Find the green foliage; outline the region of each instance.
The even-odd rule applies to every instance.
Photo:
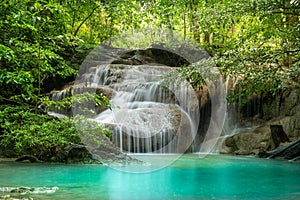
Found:
[[[1,93],[5,96],[9,96],[13,99],[17,100],[21,99],[27,101],[34,98],[34,93],[36,90],[33,85],[34,79],[31,73],[27,71],[22,71],[24,70],[10,72],[5,69],[4,69],[0,71],[0,84],[2,89]]]
[[[0,27],[2,34],[0,38],[0,53],[1,65],[0,86],[5,89],[0,94],[7,98],[30,101],[37,101],[35,95],[42,90],[43,82],[49,78],[57,76],[65,77],[74,76],[80,64],[77,60],[79,54],[86,55],[87,48],[104,41],[111,45],[113,36],[127,30],[145,28],[155,29],[166,28],[170,30],[168,37],[173,37],[172,30],[177,30],[183,34],[183,40],[187,37],[192,37],[201,45],[205,47],[214,58],[224,76],[238,78],[247,92],[240,95],[246,96],[252,93],[258,93],[282,88],[282,78],[297,80],[299,76],[299,45],[299,1],[271,1],[255,0],[247,1],[239,0],[207,1],[159,0],[91,1],[76,0],[71,2],[67,1],[34,1],[30,0],[20,1],[11,1],[5,0],[1,2]],[[197,72],[190,72],[183,70],[182,75],[188,75],[187,79],[191,79],[197,85]],[[145,44],[152,42],[165,42],[163,41],[153,41],[151,31],[144,40]],[[251,75],[257,74],[257,78],[240,79],[249,75],[247,70],[250,65]],[[260,90],[251,91],[251,82],[259,86]],[[262,80],[269,82],[268,87],[261,85]],[[7,87],[7,83],[13,83],[11,88]]]
[[[103,145],[103,141],[101,141],[105,138],[109,140],[112,135],[112,132],[108,129],[104,128],[103,126],[99,126],[99,123],[91,120],[89,120],[85,117],[81,115],[76,115],[74,118],[74,122],[76,125],[77,130],[81,135],[82,142],[89,145],[89,146],[96,147],[100,145]],[[101,133],[101,135],[98,134]]]
[[[216,66],[213,59],[205,59],[195,63],[194,63],[188,66],[183,66],[163,76],[163,85],[166,86],[171,83],[175,83],[175,85],[179,85],[180,83],[185,82],[187,81],[193,88],[197,89],[201,89],[204,84],[208,81],[213,81],[218,79],[220,77],[214,71],[216,67]]]
[[[246,102],[248,97],[254,94],[264,94],[269,93],[273,94],[293,84],[299,85],[300,65],[299,49],[300,45],[299,25],[300,20],[299,15],[299,1],[251,1],[228,0],[224,1],[187,1],[186,15],[192,18],[186,18],[187,22],[182,24],[190,25],[189,29],[191,36],[206,48],[215,61],[220,71],[225,78],[233,79],[235,87],[232,90],[229,98],[233,101],[240,99],[242,104]],[[203,82],[199,68],[191,67],[183,69],[178,69],[173,75],[173,80],[188,80],[195,88],[200,87]],[[181,30],[186,29],[186,27],[181,27]]]
[[[124,43],[124,47],[134,47],[136,40],[146,46],[155,43],[173,46],[179,45],[172,43],[173,30],[183,33],[180,41],[185,41],[187,37],[191,37],[200,45],[205,47],[212,57],[224,77],[234,80],[235,85],[230,96],[232,100],[242,99],[242,103],[253,94],[275,93],[280,90],[293,84],[300,84],[300,34],[299,1],[258,0],[218,0],[141,0],[90,1],[80,0],[66,1],[56,0],[50,1],[42,0],[38,1],[30,0],[1,0],[0,5],[0,100],[23,104],[37,105],[41,103],[49,108],[53,106],[60,109],[71,109],[72,105],[92,102],[92,106],[103,107],[111,107],[107,98],[101,95],[82,94],[69,97],[56,103],[40,94],[44,89],[44,83],[56,77],[66,78],[75,77],[81,63],[91,48],[104,41],[110,45],[114,36],[126,30],[148,28],[147,38],[132,37],[133,43]],[[28,107],[2,106],[0,112],[1,146],[14,147],[17,152],[28,151],[37,154],[41,151],[50,151],[55,152],[57,147],[78,140],[72,118],[56,120],[46,115],[34,114]],[[203,62],[196,65],[180,68],[168,75],[165,80],[177,82],[188,80],[196,89],[206,82],[207,63]],[[160,37],[154,36],[152,31],[160,28],[169,29],[169,34],[162,33]],[[95,124],[90,132],[98,132]],[[155,38],[163,38],[165,34],[167,39],[156,41]],[[109,136],[109,132],[102,129],[103,133]],[[122,37],[118,42],[123,43]]]
[[[88,107],[84,107],[89,103],[92,103],[93,107],[100,108],[105,108],[112,109],[112,106],[108,98],[102,94],[92,94],[89,92],[85,92],[81,94],[73,94],[73,89],[71,92],[71,96],[69,96],[57,101],[55,101],[51,99],[47,96],[40,98],[40,104],[44,106],[49,110],[53,109],[64,110],[71,110],[73,106],[74,107],[81,113],[82,112],[87,112],[91,114],[98,114],[91,108],[90,110]]]
[[[47,115],[35,114],[27,107],[19,106],[21,107],[9,106],[1,106],[0,116],[1,130],[1,136],[0,145],[5,148],[12,148],[19,155],[26,154],[26,153],[35,155],[39,157],[39,153],[47,152],[52,154],[56,152],[57,148],[65,146],[68,142],[80,143],[80,139],[76,131],[75,127],[73,123],[70,119],[63,119],[59,121]]]
[[[17,155],[28,154],[34,155],[38,157],[43,156],[55,156],[56,153],[62,149],[69,143],[81,143],[81,137],[80,139],[77,128],[72,118],[63,118],[58,120],[53,117],[43,114],[35,114],[30,108],[23,106],[0,106],[0,128],[1,132],[0,137],[0,147],[7,149],[13,149]],[[97,134],[101,134],[105,136],[110,137],[111,132],[95,122],[92,122],[81,116],[81,120],[85,120],[85,123],[88,124],[87,129]]]
[[[5,90],[1,90],[0,95],[9,98],[17,99],[21,102],[24,101],[35,102],[38,94],[45,79],[57,76],[66,77],[75,75],[76,71],[70,67],[66,58],[65,54],[74,48],[75,43],[79,41],[77,38],[65,32],[66,28],[65,19],[66,15],[64,7],[57,2],[35,1],[28,0],[22,1],[9,1],[5,0],[0,3],[1,10],[0,15],[0,29],[2,33],[0,37],[0,51],[1,73],[0,84],[1,88],[5,88]],[[11,83],[10,87],[6,86]]]

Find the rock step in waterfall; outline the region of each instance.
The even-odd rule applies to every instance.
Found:
[[[109,55],[104,58],[96,54],[86,61],[79,71],[80,75],[72,89],[66,89],[52,95],[54,100],[59,100],[68,96],[72,95],[72,90],[76,93],[82,93],[86,91],[107,95],[115,107],[113,111],[100,109],[95,109],[96,114],[90,118],[103,124],[114,132],[111,140],[121,151],[141,153],[147,152],[168,153],[184,152],[191,143],[195,136],[197,128],[195,124],[200,124],[197,135],[194,142],[192,151],[198,151],[210,122],[210,94],[205,90],[197,91],[199,102],[191,95],[192,91],[184,87],[167,89],[161,86],[160,76],[176,68],[163,65],[150,63],[161,63],[169,65],[169,63],[164,63],[158,60],[164,59],[170,56],[161,56],[161,51],[157,56],[152,48],[152,56],[150,51],[139,52],[151,57],[145,63],[135,59],[137,51],[126,52],[122,51],[115,56],[106,52],[99,55]],[[262,98],[253,98],[242,108],[230,106],[227,113],[225,125],[223,129],[224,137],[219,140],[215,146],[216,152],[247,155],[271,150],[276,147],[268,146],[271,133],[270,125],[281,125],[291,142],[296,141],[299,137],[299,89],[294,88],[276,96],[276,99],[263,100]],[[231,79],[225,83],[229,89],[235,86],[235,81],[230,84]],[[201,106],[200,114],[201,120],[197,114],[196,104]],[[70,115],[72,111],[63,111],[63,115]],[[215,143],[216,137],[212,142],[212,147]]]
[[[196,125],[198,121],[197,99],[192,88],[182,85],[166,87],[162,87],[162,81],[161,76],[176,68],[162,65],[135,65],[113,64],[106,64],[88,68],[85,73],[78,78],[73,86],[74,94],[89,91],[100,92],[110,97],[113,108],[112,110],[107,109],[89,118],[92,120],[99,122],[112,131],[111,141],[124,152],[131,153],[184,153],[191,145],[197,131]],[[68,89],[52,95],[54,100],[59,100],[72,94]]]

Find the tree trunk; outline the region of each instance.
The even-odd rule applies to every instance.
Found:
[[[197,3],[191,3],[190,2],[189,7],[191,13],[190,20],[190,32],[192,33],[193,37],[195,40],[200,42],[200,35],[198,29],[199,29],[199,25],[197,21],[197,16],[194,14],[197,10]]]

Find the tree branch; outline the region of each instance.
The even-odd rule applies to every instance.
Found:
[[[74,32],[74,34],[72,35],[76,36],[79,30],[84,23],[93,15],[94,11],[100,7],[100,6],[101,5],[97,6],[94,8],[92,10],[89,14],[79,25]]]
[[[32,107],[34,107],[34,106],[23,102],[21,103],[17,101],[10,99],[8,99],[0,95],[0,101],[2,101],[2,100],[13,104],[24,105]]]

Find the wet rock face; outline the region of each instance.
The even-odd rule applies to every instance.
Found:
[[[264,152],[273,150],[280,146],[285,145],[291,141],[288,135],[284,130],[284,127],[280,123],[286,119],[284,118],[276,120],[270,121],[250,131],[246,132],[242,132],[232,136],[225,138],[220,152],[241,155],[256,155],[260,152]]]
[[[242,119],[250,124],[254,121],[260,125],[251,130],[240,132],[238,134],[224,138],[222,141],[220,140],[221,145],[220,152],[224,153],[248,155],[251,154],[255,155],[274,150],[297,140],[300,138],[300,88],[289,88],[279,93],[274,97],[265,97],[262,99],[252,99],[248,106],[248,111],[243,108],[241,114],[245,116],[244,112],[249,111],[247,118]],[[259,106],[258,110],[253,110],[255,106]],[[258,112],[259,116],[251,116],[257,114]]]
[[[121,55],[119,59],[113,61],[112,64],[118,64],[135,65],[150,64],[152,63],[165,65],[167,66],[178,67],[191,64],[186,60],[175,53],[165,50],[162,48],[147,48],[149,49],[141,50],[129,51]]]
[[[93,159],[92,155],[91,154],[84,145],[73,144],[69,144],[64,150],[65,156],[65,162],[68,163],[74,163],[85,162],[87,163],[92,161]]]
[[[93,105],[87,109],[94,109],[94,115],[90,117],[112,130],[112,143],[105,141],[100,145],[96,144],[90,145],[87,148],[91,155],[109,162],[122,157],[123,161],[129,159],[119,151],[140,153],[157,151],[164,152],[183,152],[190,146],[194,136],[190,135],[191,125],[192,121],[188,115],[195,111],[197,115],[198,103],[197,97],[192,98],[187,89],[183,90],[178,86],[169,86],[166,88],[161,85],[162,75],[167,73],[179,66],[188,65],[188,61],[177,54],[160,47],[151,47],[153,48],[134,50],[115,49],[105,47],[99,51],[93,51],[83,63],[79,72],[79,76],[74,83],[74,85],[66,88],[62,91],[52,95],[57,100],[73,95],[71,91],[77,94],[87,92],[99,94],[103,94],[108,97],[116,108],[112,112],[103,108],[97,108]],[[82,158],[90,156],[81,148],[73,148],[73,151],[67,151],[68,155],[61,154],[59,160],[76,160],[76,156]],[[204,53],[199,57],[199,52],[197,50],[189,52],[189,60],[196,61],[202,58],[206,58],[209,56],[203,50],[199,50]],[[68,109],[64,114],[69,115],[73,113],[78,114],[75,107],[72,111]],[[203,105],[208,100],[203,97]],[[187,51],[183,47],[180,51]]]
[[[116,113],[116,121],[119,123],[107,124],[107,126],[113,133],[112,138],[112,142],[122,149],[122,151],[132,153],[168,153],[183,152],[190,146],[193,139],[190,134],[191,130],[189,118],[178,106],[161,104],[151,108],[140,108],[135,111],[121,111]]]
[[[296,87],[292,88],[289,88],[284,90],[279,93],[274,97],[266,98],[266,102],[265,100],[263,107],[264,113],[264,118],[268,120],[275,117],[280,116],[291,116],[295,115],[300,116],[299,112],[300,106],[299,101],[300,103],[300,88],[294,88]]]
[[[185,61],[177,55],[163,50],[150,48],[150,49],[125,52],[117,59],[113,60],[111,64],[102,64],[95,67],[88,67],[75,82],[74,88],[83,86],[97,88],[108,88],[112,91],[110,99],[112,103],[118,108],[97,113],[92,119],[104,125],[112,131],[112,142],[124,152],[147,153],[151,152],[162,153],[173,153],[184,152],[187,148],[187,142],[191,145],[193,136],[190,136],[190,132],[195,133],[195,130],[191,131],[193,121],[189,119],[194,111],[197,114],[198,104],[196,95],[191,95],[195,92],[183,84],[175,87],[174,85],[162,86],[162,76],[167,73],[175,69],[176,66],[183,65]],[[185,132],[187,139],[177,132]]]
[[[279,143],[289,142],[289,140],[281,125],[270,125],[271,135],[269,142],[269,147],[270,149],[274,149],[278,147],[281,144]]]
[[[293,87],[295,88],[289,88],[279,93],[279,94],[272,98],[266,99],[263,106],[263,118],[266,120],[271,120],[278,117],[285,117],[285,119],[281,121],[281,125],[291,141],[295,141],[296,139],[300,138],[300,88]]]
[[[227,153],[241,155],[257,154],[259,151],[267,149],[269,144],[268,144],[270,137],[270,127],[268,126],[262,126],[257,128],[252,131],[247,132],[243,132],[229,137],[225,139],[223,149],[227,149]]]

